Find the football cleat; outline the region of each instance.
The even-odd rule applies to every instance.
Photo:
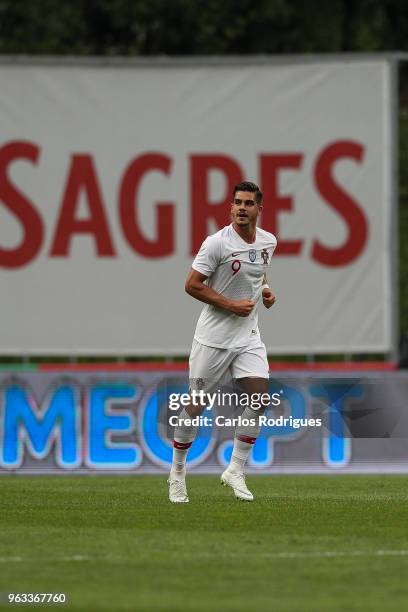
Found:
[[[188,503],[189,499],[187,493],[185,479],[177,479],[169,477],[168,481],[169,487],[169,498],[170,502],[175,503]]]
[[[250,490],[246,486],[244,474],[231,471],[226,469],[221,476],[221,482],[224,486],[228,486],[232,488],[237,499],[245,501],[253,501],[254,497]]]

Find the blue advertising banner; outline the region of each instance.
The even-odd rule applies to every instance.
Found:
[[[186,372],[177,371],[73,371],[62,370],[49,372],[0,373],[0,473],[141,473],[165,472],[169,470],[172,454],[172,435],[179,408],[189,389]],[[270,401],[263,417],[261,432],[249,460],[248,471],[263,473],[306,472],[408,472],[408,372],[334,374],[283,373],[270,379],[268,394]],[[199,419],[199,433],[188,455],[189,467],[196,472],[209,473],[222,470],[231,456],[235,425],[243,410],[243,399],[226,380],[224,385],[206,399],[208,405]]]

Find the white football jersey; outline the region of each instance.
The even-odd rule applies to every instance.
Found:
[[[217,292],[230,299],[236,300],[249,299],[255,301],[255,306],[249,317],[240,317],[234,314],[208,304],[204,306],[196,327],[194,338],[203,345],[219,348],[236,349],[260,343],[257,308],[261,295],[263,275],[267,270],[277,243],[276,236],[257,227],[255,242],[249,244],[242,239],[231,224],[214,234],[206,238],[192,264],[192,268],[208,277],[207,284]]]

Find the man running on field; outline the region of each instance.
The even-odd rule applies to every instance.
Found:
[[[257,307],[261,297],[266,308],[270,308],[275,302],[275,296],[267,285],[266,272],[277,243],[274,235],[256,226],[257,220],[262,210],[262,194],[255,183],[243,182],[234,187],[231,207],[232,223],[206,239],[198,252],[186,281],[185,290],[193,297],[205,303],[196,327],[189,363],[190,369],[190,388],[212,391],[228,368],[234,379],[238,379],[243,391],[250,396],[254,393],[267,393],[269,373],[266,349],[259,335]],[[230,464],[221,476],[221,483],[232,488],[237,498],[252,502],[253,496],[245,484],[244,467],[251,449],[260,431],[259,416],[264,410],[246,407],[242,415],[242,420],[247,419],[255,426],[237,426],[235,434],[234,445]],[[203,407],[191,404],[182,409],[174,432],[173,459],[169,480],[169,498],[171,502],[184,503],[189,501],[185,481],[187,453],[197,434],[197,428],[187,422],[202,412]]]

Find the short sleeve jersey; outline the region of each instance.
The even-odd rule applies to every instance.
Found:
[[[274,235],[260,228],[256,228],[256,240],[250,244],[244,241],[231,224],[207,238],[202,245],[192,264],[192,268],[208,277],[207,285],[227,298],[235,300],[250,299],[256,303],[249,317],[242,317],[208,304],[204,306],[197,323],[194,338],[203,345],[219,348],[236,349],[259,344],[260,340],[258,325],[258,304],[261,299],[263,274],[267,272],[277,241]]]

